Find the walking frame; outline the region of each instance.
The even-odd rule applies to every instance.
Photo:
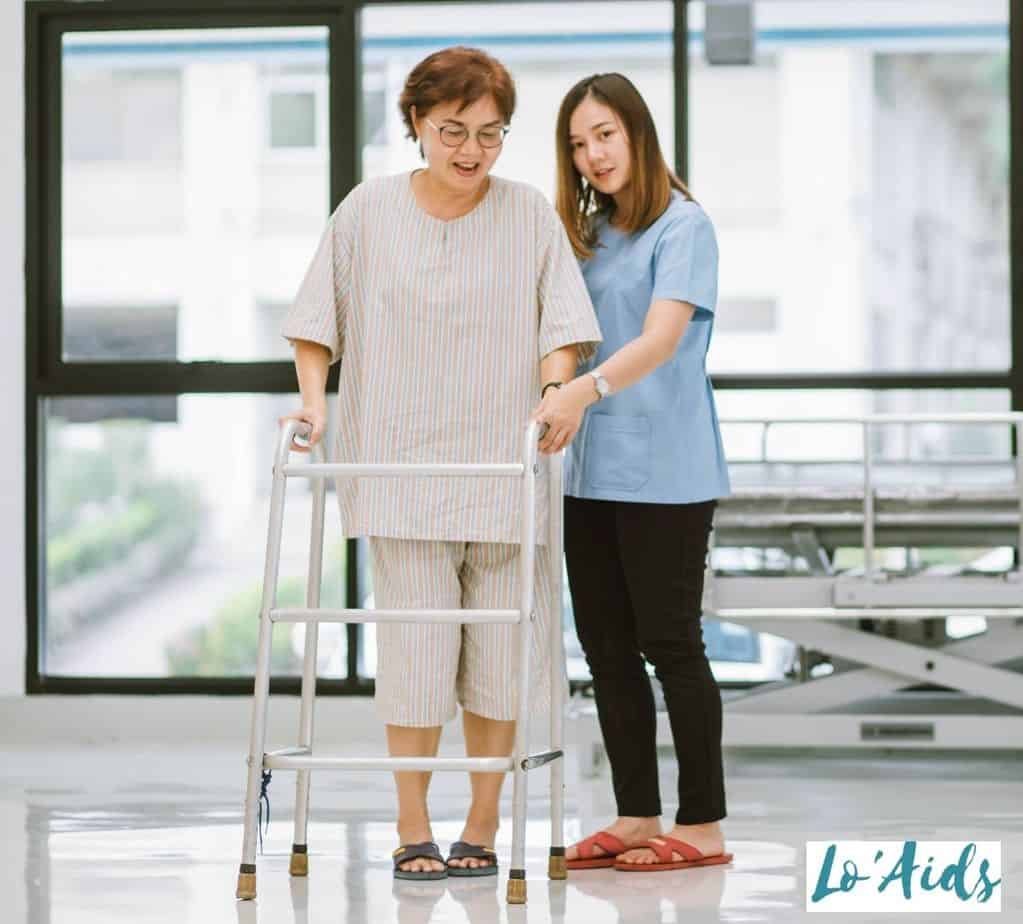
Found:
[[[322,443],[312,449],[313,462],[298,465],[288,460],[294,438],[309,434],[309,425],[291,419],[282,425],[275,453],[249,747],[242,855],[236,894],[238,899],[256,898],[257,817],[263,773],[270,770],[297,770],[294,838],[289,870],[294,878],[308,875],[307,823],[312,770],[455,771],[510,773],[514,774],[512,854],[506,900],[517,905],[526,902],[525,835],[528,772],[550,763],[551,844],[548,871],[550,879],[566,879],[563,821],[564,770],[563,763],[564,659],[562,628],[562,452],[549,456],[549,549],[551,564],[550,684],[551,688],[550,742],[548,751],[528,754],[529,728],[530,655],[535,611],[536,481],[539,470],[537,443],[540,425],[532,421],[525,430],[522,462],[513,464],[333,464],[325,462]],[[518,715],[513,756],[473,758],[403,757],[342,758],[317,755],[313,746],[313,722],[319,623],[345,623],[518,624]],[[319,606],[322,565],[326,478],[445,477],[516,478],[523,482],[520,539],[520,606],[516,610],[328,609]],[[265,741],[268,709],[272,631],[276,623],[306,623],[298,745],[266,752]],[[286,484],[289,478],[311,478],[313,497],[305,608],[277,608],[276,601]]]

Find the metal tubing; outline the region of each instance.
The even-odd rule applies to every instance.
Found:
[[[564,695],[567,684],[564,649],[563,620],[563,451],[550,456],[548,494],[549,520],[548,553],[551,584],[550,667],[551,704],[550,723],[550,751],[563,751]],[[551,763],[550,780],[551,846],[553,855],[555,850],[564,847],[564,757],[562,756]]]
[[[1018,512],[978,512],[971,513],[937,512],[887,513],[875,514],[870,521],[876,526],[921,526],[938,527],[943,526],[974,527],[1015,526],[1022,521]],[[869,519],[862,513],[822,513],[811,512],[751,514],[728,512],[725,522],[729,528],[752,528],[791,527],[795,524],[807,526],[862,526],[866,528]],[[876,496],[873,504],[876,510]]]
[[[1020,415],[1015,424],[1016,474],[1016,487],[1019,494],[1020,510],[1019,533],[1016,557],[1017,571],[1023,573],[1023,415]]]
[[[305,638],[299,726],[299,746],[311,750],[313,744],[315,695],[317,668],[319,622],[310,620],[305,623]],[[313,498],[310,529],[309,563],[305,602],[307,609],[318,609],[321,595],[326,484],[323,479],[312,482]],[[309,801],[311,779],[309,770],[300,770],[297,775],[293,845],[306,845]],[[325,461],[322,441],[312,449],[314,461]]]
[[[506,773],[512,770],[512,757],[458,758],[404,757],[355,758],[317,757],[309,755],[281,756],[266,754],[263,765],[270,770],[343,770],[366,771],[417,771],[422,772],[451,771],[493,773]]]
[[[404,477],[496,477],[503,478],[523,475],[522,466],[515,464],[377,464],[322,463],[318,464],[290,464],[285,466],[285,476],[315,479],[331,478]]]
[[[242,865],[254,866],[256,855],[256,818],[260,789],[268,705],[271,644],[273,627],[269,612],[275,605],[281,543],[286,483],[283,470],[294,437],[301,425],[296,421],[289,421],[280,431],[274,466],[268,532],[264,570],[251,726],[250,731],[242,856]]]
[[[528,758],[528,738],[530,654],[534,611],[535,558],[536,529],[535,514],[538,424],[533,420],[527,428],[523,457],[524,473],[522,500],[520,546],[520,574],[521,620],[519,624],[518,717],[516,727],[513,802],[513,825],[511,871],[525,871],[525,826],[528,789],[527,775],[522,762]]]
[[[767,423],[774,425],[808,424],[837,424],[858,425],[867,422],[875,424],[923,424],[927,423],[984,424],[1014,424],[1023,419],[1023,412],[1003,412],[1001,413],[896,414],[856,415],[843,417],[829,416],[783,416],[722,418],[721,422],[733,425],[757,425]]]
[[[393,623],[441,624],[445,623],[482,624],[513,624],[520,621],[520,610],[419,610],[409,609],[387,610],[357,609],[330,609],[324,608],[312,611],[307,608],[275,608],[270,615],[273,622],[291,622]]]
[[[803,620],[811,622],[867,618],[895,620],[916,620],[931,618],[971,617],[993,619],[1023,619],[1023,607],[856,607],[799,607],[793,608],[766,606],[762,608],[732,608],[714,609],[713,617],[722,621],[739,620]]]
[[[863,441],[863,480],[864,488],[863,511],[863,530],[864,572],[868,580],[874,575],[875,542],[874,505],[871,450],[870,443],[871,430],[869,422],[864,421],[862,429]]]

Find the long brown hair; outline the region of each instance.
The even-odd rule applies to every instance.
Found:
[[[574,165],[569,128],[571,117],[578,105],[588,96],[609,107],[620,120],[630,144],[632,203],[630,212],[617,227],[628,233],[647,228],[668,208],[672,189],[679,190],[688,200],[692,198],[686,186],[667,165],[662,154],[652,116],[640,93],[628,78],[618,72],[592,75],[581,80],[570,89],[561,104],[556,127],[557,177],[556,208],[562,220],[576,256],[581,259],[592,258],[596,245],[595,218],[603,214],[613,218],[615,210],[613,197],[599,192],[587,183]]]

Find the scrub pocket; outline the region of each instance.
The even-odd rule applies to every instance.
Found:
[[[650,447],[651,439],[649,419],[644,416],[635,417],[596,414],[591,416],[588,427],[586,453],[586,480],[590,488],[597,490],[637,491],[650,479]]]

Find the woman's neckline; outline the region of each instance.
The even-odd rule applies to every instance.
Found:
[[[421,205],[412,184],[413,177],[427,168],[415,168],[407,176],[405,185],[415,208],[420,214],[430,221],[445,225],[450,225],[464,220],[478,213],[491,198],[493,186],[493,178],[489,175],[485,180],[487,188],[480,200],[467,212],[449,219],[440,218],[432,214]]]

